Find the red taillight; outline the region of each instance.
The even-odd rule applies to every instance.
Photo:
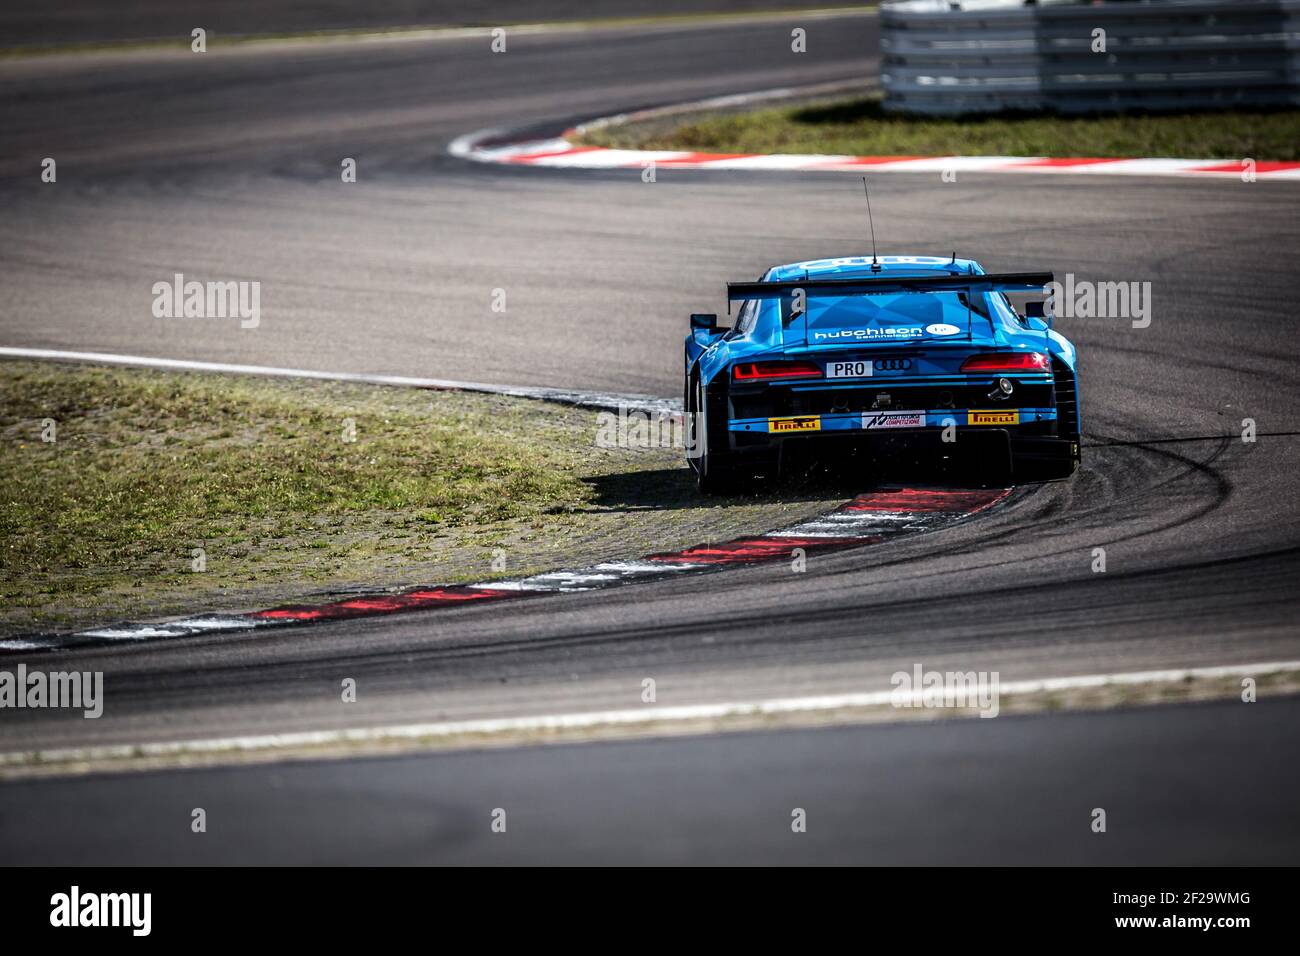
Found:
[[[807,378],[822,377],[822,369],[816,364],[810,361],[769,361],[736,364],[733,368],[733,379],[738,382],[743,382],[790,378]]]
[[[1019,371],[1034,372],[1050,370],[1050,361],[1047,355],[1034,352],[1025,353],[996,353],[972,356],[962,364],[960,372],[1007,371]]]

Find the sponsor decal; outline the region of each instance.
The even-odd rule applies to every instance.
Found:
[[[926,326],[925,331],[931,335],[942,336],[956,335],[960,332],[959,328],[950,324],[942,323],[935,323]]]
[[[826,364],[826,378],[848,378],[871,377],[873,373],[873,361],[831,361]]]
[[[869,412],[862,414],[862,428],[867,429],[910,428],[924,427],[926,423],[926,416],[924,411],[920,410],[908,411]]]
[[[1019,423],[1019,411],[985,410],[969,410],[968,415],[968,424],[973,425],[1015,425]]]
[[[820,431],[820,416],[809,416],[782,418],[769,418],[769,432],[776,433]]]
[[[887,328],[849,329],[840,330],[833,332],[824,332],[818,331],[813,333],[813,341],[858,340],[872,340],[888,338],[899,338],[920,337],[922,333],[922,327],[885,327]]]

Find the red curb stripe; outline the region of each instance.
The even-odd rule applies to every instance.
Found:
[[[874,543],[880,540],[879,536],[845,537],[836,538],[822,537],[811,538],[761,536],[749,538],[743,538],[717,544],[700,544],[679,551],[646,556],[646,561],[704,564],[748,564],[791,556],[792,550],[796,548],[824,550],[837,547],[842,548]]]
[[[1124,158],[1043,158],[1033,160],[1013,163],[1014,167],[1047,167],[1064,168],[1105,164],[1128,161]]]
[[[679,153],[654,159],[660,166],[697,169],[719,168],[776,171],[842,171],[865,168],[887,171],[926,172],[945,162],[958,162],[967,172],[1024,173],[1059,172],[1106,172],[1108,167],[1115,167],[1115,172],[1133,176],[1162,177],[1232,175],[1241,172],[1241,160],[1151,157],[992,157],[945,155],[897,155],[847,156],[820,154],[793,155],[779,154],[782,162],[775,164],[756,162],[772,155],[767,153],[713,153],[696,150],[657,150],[615,149],[572,142],[582,130],[601,120],[565,129],[557,138],[510,141],[499,132],[486,130],[458,138],[449,149],[454,156],[485,162],[524,165],[550,165],[546,160],[557,159],[554,165],[601,169],[626,169],[645,164],[654,154]],[[1252,170],[1264,178],[1293,179],[1300,170],[1300,161],[1257,161]],[[582,158],[583,154],[593,154],[594,163]],[[510,156],[510,148],[520,151]],[[620,119],[606,116],[603,121]]]
[[[579,146],[564,149],[550,150],[533,153],[529,153],[503,157],[504,161],[511,163],[527,163],[546,158],[571,155],[596,151],[604,151],[604,147],[590,146]]]
[[[759,154],[716,153],[694,152],[685,156],[655,160],[655,166],[668,166],[688,164],[706,164],[724,160],[753,158]]]
[[[521,592],[450,586],[452,587],[413,591],[404,594],[368,596],[340,601],[318,606],[292,605],[251,613],[249,617],[263,619],[309,621],[345,618],[415,610],[438,605],[457,604],[473,601],[515,596]]]
[[[899,162],[908,162],[921,160],[942,159],[950,158],[945,156],[858,156],[841,159],[831,158],[834,165],[857,166],[884,165]]]
[[[1211,172],[1240,173],[1247,170],[1240,160],[1202,166],[1192,167],[1192,171],[1199,172]],[[1300,162],[1270,161],[1257,161],[1254,166],[1254,172],[1273,172],[1288,171],[1300,169]]]
[[[195,636],[232,628],[231,622],[245,621],[247,627],[332,621],[451,606],[478,601],[549,594],[572,590],[559,585],[566,573],[578,581],[589,580],[596,589],[687,572],[791,559],[795,550],[822,552],[861,547],[884,541],[906,530],[921,531],[947,524],[936,519],[958,519],[988,507],[1008,495],[1012,489],[971,489],[955,490],[902,488],[863,494],[822,519],[802,523],[811,527],[830,527],[836,534],[803,533],[799,524],[784,532],[697,545],[683,550],[645,556],[626,572],[610,574],[599,565],[534,577],[557,579],[556,587],[528,586],[531,577],[512,582],[519,587],[459,585],[416,589],[403,593],[365,594],[321,605],[287,605],[240,615],[214,615],[222,622],[205,627],[199,617],[160,624],[120,624],[110,629],[122,632],[122,637],[104,638],[90,630],[61,638],[54,635],[34,635],[23,640],[51,650],[64,646],[98,645],[118,640],[140,640],[156,637]],[[906,519],[870,522],[870,513],[902,514]],[[851,518],[836,528],[833,515],[844,515],[863,514],[863,519]],[[664,571],[645,574],[645,563],[661,565]]]
[[[1008,494],[1010,489],[943,490],[939,489],[900,489],[893,491],[874,492],[862,495],[845,505],[843,510],[858,512],[923,512],[927,513],[948,512],[963,515],[985,508]]]

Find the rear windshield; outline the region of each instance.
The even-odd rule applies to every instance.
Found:
[[[968,297],[967,292],[955,292],[878,294],[835,297],[808,297],[806,301],[808,328],[810,332],[833,329],[875,327],[903,328],[946,322],[965,327],[969,310],[977,315],[988,317],[984,293]],[[781,302],[782,323],[787,326],[799,317],[793,313],[793,297],[782,297]]]

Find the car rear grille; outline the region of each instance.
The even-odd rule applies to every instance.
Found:
[[[1068,367],[1053,355],[1052,364],[1054,379],[1054,395],[1058,425],[1058,438],[1072,438],[1078,435],[1079,423],[1078,407],[1074,375]]]

